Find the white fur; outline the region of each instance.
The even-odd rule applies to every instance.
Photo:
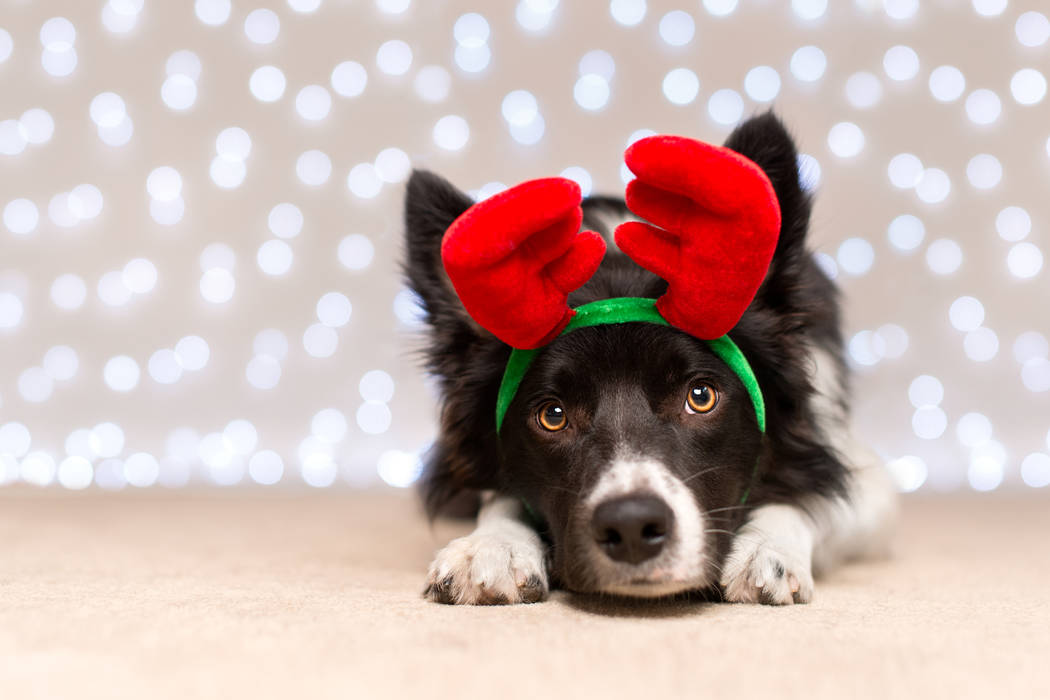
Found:
[[[428,571],[426,594],[428,598],[441,602],[461,604],[481,604],[534,602],[547,597],[548,580],[545,562],[544,546],[537,532],[523,520],[523,506],[515,499],[487,495],[478,516],[477,528],[469,535],[455,539],[437,554]]]
[[[720,580],[730,601],[783,604],[810,602],[813,588],[812,571],[825,572],[840,562],[857,557],[881,554],[886,551],[896,512],[896,493],[884,465],[874,452],[854,440],[841,398],[842,383],[836,363],[825,351],[815,350],[813,384],[817,391],[812,406],[830,444],[850,470],[850,489],[846,499],[813,498],[799,506],[783,505],[764,506],[755,510],[737,534]],[[773,575],[782,569],[783,576]]]
[[[674,513],[674,529],[662,552],[652,559],[637,565],[613,562],[594,544],[591,549],[592,567],[607,584],[602,590],[606,592],[643,597],[660,596],[703,586],[705,582],[704,519],[693,493],[659,461],[633,455],[621,449],[611,465],[604,473],[585,500],[587,517],[603,502],[620,497],[638,494],[652,494],[662,499]]]

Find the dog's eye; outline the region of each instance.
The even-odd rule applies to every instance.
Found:
[[[540,408],[537,414],[538,421],[543,428],[548,431],[554,432],[562,430],[567,426],[567,418],[566,413],[562,405],[556,402],[548,402]]]
[[[693,386],[688,393],[685,407],[687,412],[693,414],[710,412],[715,406],[718,400],[718,396],[716,390],[707,384],[700,383]]]

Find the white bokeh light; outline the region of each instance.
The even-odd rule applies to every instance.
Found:
[[[980,154],[975,156],[967,163],[966,171],[968,180],[976,189],[989,189],[998,185],[1002,178],[1003,170],[1000,161],[994,156],[990,154]]]
[[[841,158],[848,158],[855,157],[863,150],[865,143],[865,138],[861,128],[851,122],[839,122],[830,129],[827,140],[829,147],[834,154]]]
[[[695,22],[690,14],[681,10],[674,10],[664,15],[659,22],[658,30],[662,40],[670,46],[683,46],[692,41],[695,33]]]
[[[97,285],[96,290],[100,300],[106,305],[112,307],[118,307],[123,306],[130,302],[133,293],[124,282],[122,271],[110,271],[102,275]]]
[[[3,211],[3,222],[7,229],[15,235],[26,235],[35,231],[39,221],[39,212],[36,206],[30,199],[18,198],[7,203]]]
[[[266,65],[255,70],[251,75],[249,81],[249,89],[255,98],[263,102],[274,102],[282,97],[286,88],[286,79],[283,72],[277,67],[270,65]]]
[[[918,157],[910,153],[902,153],[896,155],[890,160],[887,171],[891,183],[896,187],[902,189],[910,189],[915,187],[922,177],[924,170],[923,164]]]
[[[219,155],[212,159],[209,169],[209,176],[216,185],[225,189],[233,189],[238,187],[243,183],[247,173],[246,167],[243,160],[237,160]]]
[[[413,88],[416,94],[423,100],[430,103],[436,103],[444,101],[450,93],[452,82],[451,75],[444,67],[437,65],[428,65],[420,69],[413,80]]]
[[[931,375],[920,375],[909,384],[908,393],[909,399],[914,407],[919,408],[930,406],[939,406],[944,398],[944,388],[942,382],[937,378]]]
[[[278,276],[286,274],[292,266],[294,254],[291,247],[284,240],[274,239],[264,242],[258,249],[256,258],[259,268],[265,273],[272,276]]]
[[[372,163],[360,163],[352,167],[347,177],[347,187],[355,196],[365,199],[373,198],[378,195],[382,188],[383,182]]]
[[[302,183],[311,186],[321,186],[329,180],[332,170],[332,163],[330,157],[322,151],[314,149],[303,152],[296,160],[296,175]]]
[[[92,464],[87,458],[77,455],[72,455],[62,460],[58,465],[57,478],[60,484],[65,488],[72,490],[83,490],[92,484],[94,477],[94,470]]]
[[[30,144],[38,145],[43,144],[50,140],[54,132],[54,119],[47,111],[41,108],[32,108],[24,111],[19,120],[25,140]]]
[[[924,440],[934,440],[940,438],[945,432],[947,425],[947,416],[941,408],[936,406],[924,406],[915,410],[912,419],[912,427],[915,435]]]
[[[229,18],[231,11],[231,0],[196,0],[194,7],[197,18],[203,23],[210,26],[218,26],[224,24]]]
[[[998,336],[990,328],[980,327],[967,333],[964,339],[964,351],[968,358],[976,362],[988,362],[997,355],[999,347]]]
[[[380,455],[377,464],[377,473],[386,484],[398,488],[407,488],[416,482],[422,474],[423,464],[419,455],[399,450],[387,450]]]
[[[847,100],[853,107],[860,109],[867,109],[873,107],[882,98],[882,86],[877,77],[872,72],[862,71],[852,74],[847,80],[845,86],[845,92]]]
[[[1036,331],[1027,331],[1022,333],[1016,338],[1012,348],[1013,355],[1016,361],[1022,365],[1026,362],[1033,359],[1046,359],[1050,354],[1050,341],[1043,335]]]
[[[128,392],[134,389],[139,384],[140,372],[138,364],[133,358],[125,355],[119,355],[109,359],[104,366],[103,377],[106,384],[110,389],[119,392]]]
[[[1041,249],[1029,242],[1022,242],[1012,246],[1007,255],[1007,267],[1013,276],[1020,279],[1030,279],[1039,274],[1043,266],[1043,255]]]
[[[932,97],[941,102],[951,102],[959,99],[965,90],[966,84],[965,77],[959,69],[950,65],[942,65],[932,71],[929,78],[929,87]]]
[[[316,316],[323,325],[333,328],[342,327],[348,323],[352,314],[352,305],[350,301],[344,294],[337,292],[328,292],[321,297],[316,306]]]
[[[75,350],[71,347],[64,345],[57,345],[50,348],[44,355],[42,365],[45,372],[53,379],[57,381],[68,381],[76,375],[79,367],[79,359]]]
[[[181,176],[177,170],[169,166],[163,166],[153,169],[147,178],[146,184],[148,193],[152,198],[162,202],[172,201],[180,196],[183,184]]]
[[[177,353],[171,349],[164,348],[156,351],[150,357],[147,363],[147,370],[151,378],[159,384],[173,384],[181,378],[183,372],[183,368]]]
[[[445,150],[454,151],[462,149],[468,143],[470,136],[469,126],[463,117],[456,115],[446,115],[438,120],[433,127],[432,136],[436,145]]]
[[[826,70],[827,60],[825,53],[817,46],[808,45],[795,50],[790,60],[790,71],[797,79],[807,82],[813,82],[822,78]]]
[[[186,110],[193,106],[197,98],[197,86],[194,80],[184,74],[176,74],[166,78],[161,87],[161,96],[163,101],[169,108],[179,111]]]
[[[332,98],[327,89],[319,85],[308,85],[300,90],[295,99],[296,110],[301,117],[308,121],[319,121],[328,116],[332,105]]]
[[[464,71],[470,73],[479,73],[485,70],[489,66],[491,59],[491,50],[487,44],[481,46],[473,47],[457,45],[454,51],[454,60],[457,66]]]
[[[995,223],[997,232],[1002,239],[1009,242],[1016,242],[1025,239],[1032,230],[1032,219],[1026,210],[1017,206],[1008,206],[1001,210],[996,217]]]
[[[368,237],[362,234],[350,234],[342,239],[338,245],[337,254],[340,263],[349,270],[356,271],[366,270],[371,264],[375,253],[374,246]]]
[[[363,375],[359,383],[359,391],[361,396],[365,401],[387,403],[392,400],[395,390],[395,383],[390,374],[382,370],[370,370]]]
[[[949,319],[952,326],[958,330],[965,332],[974,331],[982,325],[985,319],[985,310],[983,304],[977,299],[971,296],[962,296],[953,301],[949,309]]]
[[[768,102],[774,100],[780,92],[781,82],[780,76],[775,69],[769,66],[756,66],[746,73],[744,84],[744,89],[748,96],[758,102]]]
[[[611,0],[609,7],[610,14],[617,23],[626,26],[633,26],[639,23],[644,19],[647,8],[646,0]]]
[[[581,76],[574,85],[573,93],[575,102],[582,108],[589,111],[598,111],[606,106],[610,98],[611,93],[609,83],[605,78],[597,74],[589,73]]]
[[[248,363],[245,374],[250,385],[261,390],[268,390],[273,388],[279,383],[282,372],[280,362],[275,358],[268,355],[255,355]]]
[[[311,434],[324,442],[332,444],[338,443],[345,437],[348,430],[348,423],[344,414],[336,408],[329,408],[316,412],[311,421]]]
[[[54,379],[41,367],[31,367],[20,373],[17,382],[18,392],[25,401],[31,403],[42,403],[51,397],[54,387]]]
[[[1028,486],[1034,488],[1043,488],[1050,485],[1050,455],[1043,453],[1031,453],[1022,460],[1020,471],[1023,482]]]
[[[887,50],[883,58],[883,68],[889,78],[896,81],[904,81],[912,79],[919,73],[920,63],[918,55],[913,48],[903,45],[896,45]]]
[[[272,485],[277,483],[282,479],[284,472],[284,463],[279,454],[271,450],[263,450],[252,455],[248,462],[248,474],[255,483],[262,485]]]
[[[1021,377],[1023,385],[1030,391],[1036,393],[1040,393],[1050,391],[1050,360],[1040,357],[1027,360],[1023,364],[1021,370]]]
[[[404,41],[395,39],[383,43],[379,48],[376,55],[376,63],[380,71],[389,75],[398,76],[405,74],[411,66],[413,58],[412,48]]]
[[[960,443],[967,447],[974,447],[985,444],[991,440],[993,433],[993,428],[990,420],[983,413],[971,412],[961,416],[956,425],[956,434]]]
[[[56,278],[50,288],[50,294],[52,301],[58,308],[68,311],[76,310],[82,306],[86,298],[87,292],[86,286],[82,278],[72,273],[66,273]]]
[[[888,461],[886,466],[894,480],[899,491],[906,493],[915,491],[925,483],[928,475],[928,469],[926,464],[920,457],[910,455]]]
[[[358,409],[356,413],[356,420],[359,427],[363,432],[370,434],[381,434],[386,432],[390,427],[392,420],[392,415],[390,410],[385,403],[365,401]]]
[[[538,102],[531,92],[521,89],[512,91],[505,96],[501,103],[501,112],[504,118],[509,124],[523,126],[533,121],[539,114]]]
[[[663,95],[674,105],[686,105],[694,101],[699,91],[700,85],[699,78],[692,70],[685,68],[675,68],[666,74],[662,82]]]
[[[143,452],[138,452],[128,456],[123,465],[125,479],[130,485],[140,488],[147,488],[155,485],[160,473],[160,464],[154,456]]]
[[[791,6],[795,15],[801,19],[809,21],[815,20],[823,17],[826,12],[828,5],[828,0],[791,0]]]
[[[332,357],[338,346],[338,334],[334,329],[320,323],[315,323],[307,328],[303,336],[303,347],[311,357],[320,358]]]
[[[915,187],[916,194],[920,200],[929,204],[936,204],[944,201],[951,192],[951,180],[946,172],[938,168],[926,168]]]
[[[1019,16],[1015,24],[1015,33],[1018,40],[1022,45],[1029,47],[1038,47],[1050,41],[1050,21],[1045,14],[1035,11],[1026,11]]]
[[[200,293],[205,300],[211,303],[218,304],[227,302],[233,297],[236,285],[234,277],[229,270],[222,268],[211,268],[204,272],[199,282]]]
[[[1000,99],[996,93],[988,89],[979,89],[974,91],[966,98],[965,107],[967,115],[974,124],[981,125],[988,125],[994,123],[1000,116],[1002,107]]]
[[[275,205],[269,212],[267,221],[269,230],[278,238],[290,239],[299,235],[303,228],[304,218],[300,208],[291,203],[285,202]]]
[[[276,40],[280,32],[280,20],[277,14],[269,9],[262,8],[254,10],[247,15],[244,24],[244,33],[252,43],[263,45],[272,43]]]
[[[453,25],[453,35],[458,44],[470,47],[476,47],[484,45],[488,40],[490,33],[489,23],[480,13],[470,12],[460,16]]]
[[[714,92],[708,100],[708,113],[715,122],[722,125],[729,126],[737,124],[743,116],[744,110],[744,100],[736,90],[723,88]]]
[[[0,329],[8,329],[17,327],[21,323],[24,313],[24,306],[20,298],[14,294],[9,292],[0,292]]]
[[[374,165],[377,174],[382,181],[388,183],[398,183],[406,180],[411,171],[411,161],[407,153],[397,147],[390,147],[384,149],[377,154]]]
[[[608,81],[612,79],[615,73],[615,61],[611,54],[603,50],[596,49],[587,52],[581,58],[578,64],[578,74],[581,76],[589,74],[594,74]]]
[[[1025,68],[1016,72],[1011,79],[1010,84],[1011,94],[1018,103],[1026,106],[1037,104],[1043,100],[1047,91],[1047,81],[1044,75],[1036,69],[1030,68]]]
[[[922,221],[913,215],[907,214],[895,217],[888,226],[887,233],[891,245],[897,250],[905,252],[912,251],[922,243],[925,237],[925,227]]]
[[[205,367],[210,357],[210,349],[206,341],[198,336],[185,336],[176,343],[174,350],[180,365],[188,371],[199,371]]]
[[[962,249],[955,240],[941,238],[932,242],[926,252],[926,262],[933,273],[940,275],[949,275],[958,270],[962,263],[963,257]]]
[[[1002,14],[1008,6],[1008,0],[972,0],[973,7],[979,15],[987,17],[993,17]]]
[[[844,271],[854,276],[860,276],[866,274],[871,268],[874,262],[874,249],[868,241],[862,238],[850,238],[840,244],[836,256],[838,264]]]
[[[360,63],[353,61],[344,61],[335,66],[330,77],[331,86],[336,93],[343,97],[353,98],[362,94],[367,85],[367,71]]]
[[[165,66],[165,71],[166,75],[170,76],[182,74],[193,81],[197,81],[200,77],[202,66],[201,60],[197,54],[189,50],[180,50],[172,53],[167,60]]]
[[[582,196],[586,197],[590,195],[593,187],[593,179],[588,170],[578,166],[570,166],[561,171],[560,176],[574,181],[580,186]]]

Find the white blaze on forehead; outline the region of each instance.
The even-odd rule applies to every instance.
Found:
[[[654,495],[662,499],[674,513],[674,525],[667,549],[651,562],[658,568],[670,568],[683,579],[695,580],[704,575],[704,519],[693,492],[660,461],[652,458],[634,455],[622,450],[614,458],[612,463],[598,481],[586,500],[589,513],[604,501],[636,495]]]

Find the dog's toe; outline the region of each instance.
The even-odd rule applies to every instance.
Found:
[[[770,605],[789,605],[793,603],[809,603],[812,599],[814,584],[808,564],[775,549],[766,542],[744,548],[744,552],[735,552],[728,561],[721,581],[727,602],[760,603]]]

